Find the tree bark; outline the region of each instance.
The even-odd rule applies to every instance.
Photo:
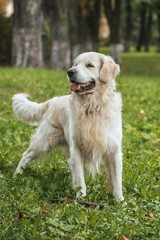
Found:
[[[160,2],[158,1],[157,2],[158,17],[158,33],[157,46],[157,52],[160,53]]]
[[[129,52],[130,48],[131,41],[132,25],[132,21],[131,17],[132,13],[131,1],[130,0],[126,0],[126,24],[125,39],[124,51],[127,52]]]
[[[43,3],[44,8],[45,12],[45,16],[49,25],[51,33],[51,39],[52,43],[51,50],[51,67],[55,69],[67,69],[70,65],[70,54],[71,56],[68,29],[68,0],[44,0]]]
[[[52,41],[51,66],[56,69],[66,69],[71,66],[75,57],[81,53],[87,51],[98,51],[98,32],[99,26],[100,4],[100,0],[94,0],[90,2],[86,0],[81,3],[77,0],[44,0],[43,3],[45,11],[45,15],[48,22],[50,28]]]
[[[74,11],[72,10],[73,8],[69,7],[70,11],[69,12],[69,33],[72,52],[72,60],[79,54],[83,52],[90,51],[98,51],[99,43],[98,34],[99,28],[100,8],[100,1],[98,0],[94,0],[91,2],[87,1],[87,0],[83,1],[83,4],[81,3],[77,0],[76,2],[76,6],[74,6]],[[70,3],[75,2],[74,0],[70,0]]]
[[[147,20],[145,32],[145,51],[148,52],[149,52],[151,38],[152,30],[151,32],[152,22],[152,12],[150,9],[148,15]]]
[[[120,51],[121,53],[122,48],[120,42],[120,20],[121,4],[121,0],[104,0],[104,8],[106,16],[108,20],[109,25],[111,34],[110,35],[110,51],[111,55],[115,61],[116,63],[120,64],[121,62]]]
[[[14,0],[14,25],[13,29],[12,50],[12,62],[13,66],[18,67],[27,67],[40,68],[44,66],[42,52],[41,28],[41,0],[36,0],[32,1],[24,0],[23,1],[19,0]]]
[[[144,42],[145,28],[146,14],[146,12],[145,5],[141,11],[141,18],[140,29],[138,41],[137,46],[137,51],[140,52],[141,50],[141,48]]]

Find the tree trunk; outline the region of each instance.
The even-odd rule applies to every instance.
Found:
[[[12,62],[13,66],[18,67],[27,67],[40,68],[44,66],[42,52],[41,28],[41,0],[36,0],[32,1],[24,0],[23,1],[19,0],[14,0],[14,25],[13,29],[12,50]]]
[[[145,51],[148,52],[149,52],[150,43],[151,37],[152,31],[151,33],[152,21],[152,12],[150,9],[148,15],[147,20],[145,32]]]
[[[68,0],[44,0],[43,3],[44,8],[45,12],[45,16],[49,25],[51,33],[51,39],[52,43],[51,50],[51,67],[55,69],[67,69],[70,65],[70,54],[71,56],[68,29]]]
[[[121,4],[121,0],[104,0],[104,8],[106,16],[108,20],[109,25],[111,34],[110,35],[110,51],[111,55],[115,61],[116,63],[120,64],[121,62],[120,53],[122,49],[120,42],[120,20]]]
[[[131,37],[132,27],[132,21],[131,17],[132,11],[131,2],[130,0],[126,0],[126,14],[127,14],[126,18],[126,22],[125,37],[125,41],[124,50],[125,52],[129,52],[130,48]]]
[[[160,53],[160,2],[158,1],[157,2],[158,17],[158,33],[157,46],[157,52]]]
[[[76,10],[76,14],[75,19],[70,19],[70,33],[69,33],[71,40],[71,41],[73,47],[72,55],[73,53],[73,58],[77,55],[83,52],[90,51],[98,51],[99,43],[98,35],[99,27],[100,7],[100,1],[98,0],[93,0],[92,2],[86,1],[83,2],[83,4],[77,1]],[[77,31],[73,31],[73,23],[77,23],[76,24]],[[69,16],[73,16],[73,12],[72,9],[69,13]],[[78,44],[78,49],[74,47],[74,42],[76,43],[76,47]]]
[[[141,18],[140,29],[138,41],[137,46],[137,51],[140,52],[141,50],[141,48],[144,42],[145,28],[146,13],[146,10],[144,6],[141,12]]]
[[[99,24],[100,4],[100,0],[94,0],[90,3],[86,0],[82,3],[77,0],[44,0],[44,6],[46,18],[50,27],[52,40],[51,66],[56,69],[65,69],[71,66],[74,58],[81,53],[87,51],[98,51],[98,34]]]
[[[81,52],[82,51],[79,36],[79,30],[80,32],[78,17],[78,11],[77,4],[76,0],[68,0],[68,31],[70,32],[68,32],[70,47],[70,65],[72,65],[73,61]]]

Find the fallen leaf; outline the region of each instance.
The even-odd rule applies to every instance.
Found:
[[[87,216],[85,214],[85,222],[87,220]]]
[[[131,232],[129,236],[136,235],[137,235],[137,232],[135,231],[130,230],[130,232]]]
[[[23,218],[23,214],[17,206],[13,207],[16,208],[18,212],[18,214],[15,218],[15,222],[18,222],[19,219]]]
[[[48,214],[48,209],[50,209],[50,206],[45,206],[42,210],[42,214]]]
[[[53,236],[54,232],[50,232],[49,235],[51,238]]]
[[[155,142],[155,143],[160,142],[160,139],[156,139]]]
[[[7,114],[11,114],[13,112],[10,110],[6,110],[5,113]]]
[[[123,234],[120,239],[121,240],[128,240]]]
[[[144,110],[140,109],[142,110],[138,110],[140,111],[138,112],[140,115],[144,114]]]
[[[44,209],[42,210],[42,214],[48,214],[48,211]]]
[[[156,150],[160,148],[160,146],[157,146],[153,149]]]
[[[150,212],[149,215],[150,218],[153,218],[154,217],[153,213]]]
[[[152,213],[149,211],[147,211],[149,217],[152,218],[154,217],[153,213]]]

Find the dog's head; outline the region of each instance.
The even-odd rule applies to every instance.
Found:
[[[109,87],[115,88],[115,82],[114,80],[116,76],[120,71],[120,66],[115,63],[111,57],[101,54],[93,52],[87,52],[89,53],[84,53],[79,55],[74,61],[74,65],[68,71],[68,78],[71,83],[71,91],[76,92],[74,93],[81,94],[92,93],[100,88],[102,88],[106,89]]]

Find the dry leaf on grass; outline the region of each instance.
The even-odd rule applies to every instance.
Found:
[[[48,209],[50,209],[50,206],[45,206],[42,210],[42,214],[48,214]]]
[[[50,232],[49,235],[51,238],[53,236],[54,232]]]
[[[153,149],[156,150],[160,148],[160,146],[157,146]]]
[[[42,214],[48,214],[48,211],[44,209],[42,210]]]
[[[153,213],[149,211],[147,211],[149,217],[152,218],[154,217]]]
[[[120,239],[121,240],[128,240],[123,234]]]
[[[141,111],[140,109],[138,113],[141,115],[145,113],[144,110],[141,109]]]
[[[11,114],[13,112],[10,110],[6,110],[5,113],[7,114]]]
[[[19,219],[23,218],[23,214],[17,206],[13,207],[16,208],[18,212],[18,214],[15,218],[15,222],[18,222]]]

